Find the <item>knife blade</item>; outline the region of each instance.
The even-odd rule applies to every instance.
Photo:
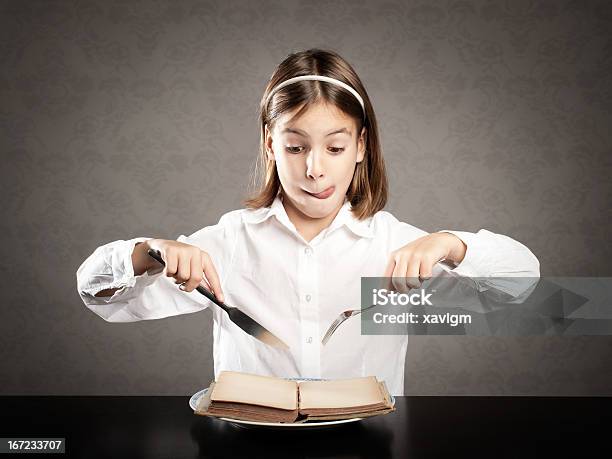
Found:
[[[283,349],[289,349],[289,346],[283,341],[277,337],[251,317],[236,307],[230,306],[218,300],[214,294],[206,288],[200,284],[195,289],[227,313],[231,321],[248,334],[254,337],[260,341],[271,346]],[[153,258],[165,267],[165,263],[159,252],[153,249],[149,249],[147,253]]]

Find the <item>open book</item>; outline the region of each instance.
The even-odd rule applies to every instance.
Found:
[[[222,371],[217,381],[212,381],[206,394],[199,399],[195,414],[252,421],[285,423],[304,422],[312,420],[334,420],[366,417],[385,414],[395,410],[385,383],[374,376],[322,381],[306,381],[300,382],[279,378],[232,371]]]

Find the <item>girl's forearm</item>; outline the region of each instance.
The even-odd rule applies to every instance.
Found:
[[[133,267],[134,275],[137,276],[144,274],[144,272],[149,270],[153,265],[154,260],[149,256],[147,252],[150,248],[149,241],[137,242],[132,253],[132,263]]]

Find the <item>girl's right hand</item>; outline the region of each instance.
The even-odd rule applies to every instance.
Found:
[[[160,264],[147,253],[149,249],[158,251],[165,263],[164,273],[168,277],[174,278],[176,284],[180,284],[179,288],[184,291],[191,292],[201,283],[211,291],[223,303],[224,298],[217,272],[208,253],[195,246],[172,240],[151,239],[136,245],[132,258],[135,274],[140,275]]]

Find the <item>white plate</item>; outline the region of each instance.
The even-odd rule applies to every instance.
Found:
[[[327,421],[321,420],[316,420],[300,423],[285,423],[265,422],[251,421],[219,417],[217,418],[228,422],[236,426],[245,428],[256,427],[285,428],[319,428],[360,421],[364,418],[357,418],[337,420],[331,420]],[[192,395],[189,401],[190,406],[195,412],[199,398],[209,390],[205,388]],[[309,378],[286,378],[286,379],[298,381],[298,382],[311,380],[312,381],[317,381],[323,379]],[[390,395],[391,402],[394,407],[395,399],[393,395]]]

